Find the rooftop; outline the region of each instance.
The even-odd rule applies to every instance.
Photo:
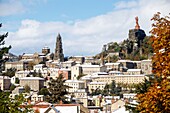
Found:
[[[6,76],[0,76],[0,79],[10,79],[10,77]]]
[[[84,81],[76,80],[67,80],[64,82],[69,83],[84,83]]]
[[[44,78],[36,77],[22,77],[24,78],[20,78],[20,80],[44,80]]]
[[[23,54],[23,56],[33,56],[33,54],[25,54],[27,53]]]
[[[142,74],[140,75],[115,75],[115,77],[121,77],[119,76],[125,77],[129,76],[133,77],[137,76],[135,77],[139,76],[143,77],[146,76]]]
[[[106,82],[90,82],[90,84],[106,84]]]
[[[127,72],[132,71],[141,71],[141,69],[128,69]]]
[[[102,67],[99,65],[81,65],[81,67],[86,67],[89,68],[87,67],[91,68]]]

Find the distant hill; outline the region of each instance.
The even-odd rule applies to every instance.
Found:
[[[118,60],[119,59],[124,59],[137,60],[141,60],[150,58],[152,55],[153,54],[152,41],[150,36],[146,36],[144,30],[138,29],[130,29],[129,31],[129,35],[128,39],[124,40],[123,41],[119,43],[115,42],[111,42],[103,46],[102,52],[96,55],[95,58],[99,59],[101,56],[102,54],[106,62],[114,62]]]

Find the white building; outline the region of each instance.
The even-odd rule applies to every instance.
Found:
[[[82,73],[85,74],[90,74],[98,72],[106,72],[106,66],[94,65],[81,65],[82,69]]]
[[[31,71],[25,70],[23,71],[18,71],[15,73],[15,77],[20,78],[26,77],[30,72]]]
[[[107,83],[105,82],[91,82],[88,84],[88,88],[90,89],[88,89],[91,94],[93,90],[98,89],[103,90],[105,86]]]
[[[61,63],[62,68],[69,68],[69,69],[76,64],[75,61],[66,61]]]
[[[43,70],[44,66],[44,64],[38,64],[33,66],[33,70],[35,70],[37,72],[41,71],[40,72]]]
[[[140,69],[128,69],[127,72],[127,74],[132,75],[138,75],[142,74],[142,70]]]
[[[80,89],[84,89],[85,87],[85,82],[84,81],[74,80],[66,80],[64,84],[70,86],[70,88],[68,90],[70,93],[75,92]]]
[[[109,71],[109,75],[123,75],[123,73],[119,71]]]
[[[137,84],[143,82],[143,81],[145,77],[145,75],[115,75],[115,82],[118,83],[122,83],[133,84],[133,83]]]
[[[71,69],[71,78],[72,80],[76,80],[78,76],[82,74],[82,69],[81,65],[77,64],[79,65],[72,66]]]
[[[107,70],[119,70],[120,66],[120,63],[106,63],[105,65],[107,68]]]

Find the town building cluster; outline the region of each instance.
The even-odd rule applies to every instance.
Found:
[[[4,57],[9,59],[4,65],[4,73],[9,69],[14,68],[16,69],[15,76],[11,78],[7,76],[0,76],[0,89],[8,91],[13,83],[16,87],[12,92],[11,96],[14,96],[18,94],[23,93],[26,85],[30,87],[30,93],[24,93],[26,98],[30,98],[30,102],[38,106],[37,103],[43,104],[44,99],[44,95],[38,95],[38,92],[43,88],[48,88],[48,83],[50,78],[56,79],[61,73],[65,80],[65,85],[70,86],[67,90],[71,94],[67,95],[70,99],[74,99],[76,102],[83,103],[83,106],[87,108],[92,112],[99,111],[103,108],[103,111],[110,111],[115,112],[121,109],[130,98],[134,98],[136,94],[132,93],[125,93],[121,95],[124,97],[112,95],[106,95],[104,96],[100,94],[98,95],[90,95],[97,89],[104,90],[105,86],[111,84],[114,80],[116,85],[117,86],[121,84],[126,84],[121,88],[129,90],[130,88],[125,86],[130,85],[137,84],[143,82],[146,77],[147,80],[147,75],[152,74],[152,63],[151,59],[136,61],[126,60],[120,59],[116,62],[113,63],[108,61],[107,63],[102,59],[96,59],[91,56],[72,56],[64,59],[64,56],[62,46],[62,40],[60,34],[58,34],[56,44],[55,52],[53,53],[51,52],[49,47],[43,47],[41,53],[35,52],[34,54],[30,54],[25,53],[18,57],[9,54],[4,56]],[[70,105],[68,109],[75,111],[82,106],[74,105]],[[48,107],[48,103],[44,103],[44,106]],[[50,107],[49,111],[53,109],[55,111],[54,107]],[[40,76],[34,76],[34,72],[35,73]],[[19,81],[19,83],[16,83],[17,78]],[[139,26],[136,27],[139,28]]]

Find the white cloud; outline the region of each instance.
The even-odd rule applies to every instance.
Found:
[[[16,14],[25,12],[25,10],[26,10],[21,2],[17,0],[10,0],[6,2],[1,2],[0,0],[0,16],[7,16]]]
[[[131,1],[121,1],[114,4],[115,8],[118,9],[131,8],[137,7],[138,3],[138,1],[133,0]]]
[[[170,3],[166,0],[138,0],[140,1],[120,2],[116,3],[117,5],[116,9],[111,12],[91,18],[84,20],[80,20],[72,22],[72,24],[57,21],[49,22],[40,22],[36,20],[23,20],[19,29],[15,32],[10,33],[9,37],[6,42],[12,45],[13,47],[12,51],[21,54],[25,52],[36,52],[36,51],[40,52],[42,47],[46,45],[50,47],[52,52],[54,52],[55,43],[57,34],[60,32],[63,40],[64,53],[67,55],[94,55],[100,52],[104,44],[114,41],[118,41],[118,42],[122,41],[128,37],[128,30],[135,28],[135,16],[139,16],[139,23],[142,29],[148,34],[151,27],[151,22],[150,20],[157,11],[160,11],[164,15],[168,15],[170,8],[169,9]]]

